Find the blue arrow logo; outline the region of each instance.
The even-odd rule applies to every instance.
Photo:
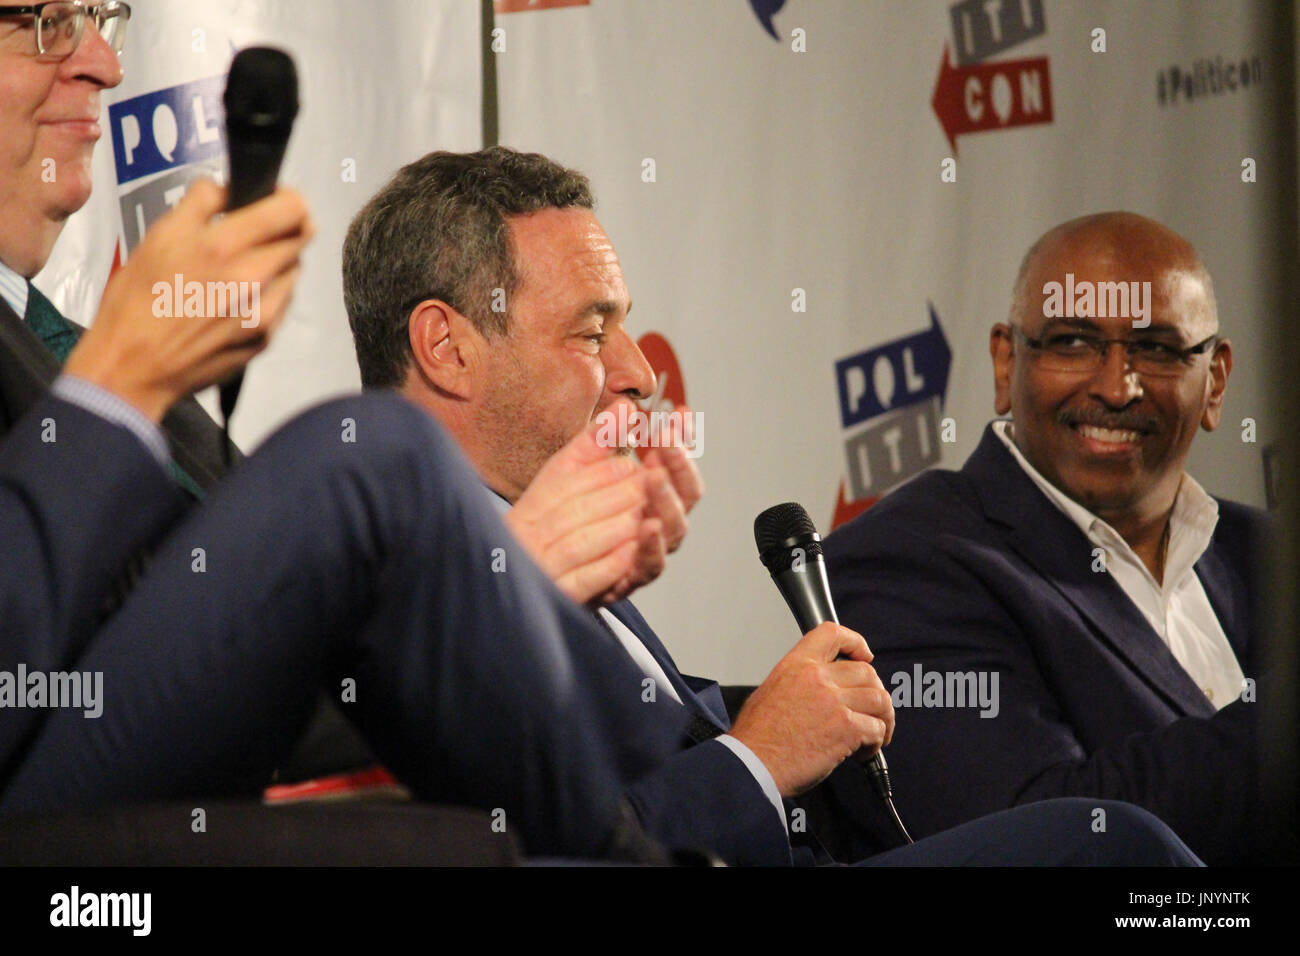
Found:
[[[951,361],[951,352],[933,305],[927,302],[931,327],[920,333],[898,339],[837,361],[835,367],[842,426],[847,428],[900,407],[921,403],[937,396],[942,404],[945,398]]]
[[[774,40],[780,40],[772,21],[773,16],[782,9],[787,0],[750,0],[750,4],[757,18]]]

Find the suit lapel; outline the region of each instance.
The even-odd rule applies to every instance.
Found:
[[[1211,545],[1196,564],[1194,569],[1205,591],[1214,612],[1239,662],[1245,667],[1249,658],[1248,636],[1250,632],[1249,609],[1246,601],[1237,599],[1237,595],[1247,594],[1244,584],[1236,583],[1237,574],[1232,564],[1222,552],[1213,539]]]
[[[48,389],[60,372],[59,363],[38,337],[0,297],[0,434],[6,432]],[[191,397],[180,401],[165,417],[162,424],[174,461],[192,478],[201,491],[207,491],[220,480],[225,468],[222,450],[224,435],[199,404]],[[186,489],[195,497],[192,489]]]
[[[684,705],[724,730],[730,726],[717,682],[686,678],[681,674],[665,647],[640,613],[630,601],[624,600],[609,606],[608,610],[638,638],[667,674]]]
[[[0,429],[6,433],[22,414],[46,392],[59,371],[58,362],[36,335],[9,306],[4,299],[0,297]]]
[[[226,469],[222,449],[226,442],[224,432],[193,397],[187,397],[175,405],[164,418],[162,424],[174,460],[206,493],[220,480]],[[231,461],[239,461],[243,455],[231,444]]]
[[[1213,711],[1200,690],[1136,606],[1108,573],[1092,571],[1091,541],[1035,486],[989,425],[980,444],[961,472],[972,481],[986,516],[1005,529],[1008,544],[1091,624],[1097,637],[1123,659],[1142,680],[1184,714],[1203,715]]]

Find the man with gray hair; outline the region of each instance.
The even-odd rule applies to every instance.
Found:
[[[888,739],[893,713],[861,637],[831,625],[811,633],[755,695],[731,732],[717,683],[683,676],[633,606],[619,599],[655,575],[685,534],[685,514],[703,492],[698,473],[681,448],[653,448],[642,467],[612,448],[595,448],[590,423],[599,413],[653,393],[654,374],[624,325],[631,304],[613,248],[591,211],[594,204],[586,178],[543,157],[500,148],[467,155],[433,153],[404,168],[355,218],[344,246],[345,296],[365,386],[394,387],[436,418],[456,438],[507,512],[506,522],[555,581],[575,580],[573,566],[605,562],[604,575],[580,575],[586,589],[564,588],[579,602],[597,601],[596,617],[651,679],[658,695],[674,697],[698,718],[700,744],[683,751],[630,795],[650,831],[669,844],[702,845],[736,862],[781,863],[791,859],[782,801],[817,784],[852,752],[872,753]],[[685,800],[699,809],[682,813]]]
[[[1078,218],[1051,229],[1029,248],[1017,277],[1009,319],[990,330],[997,414],[1013,416],[991,424],[961,471],[932,470],[903,486],[827,539],[825,553],[840,620],[871,635],[879,667],[895,688],[900,735],[890,754],[895,784],[915,827],[923,834],[1026,801],[1065,796],[1126,800],[1155,811],[1211,864],[1260,860],[1261,840],[1254,799],[1256,740],[1255,668],[1260,620],[1258,559],[1265,528],[1263,512],[1209,496],[1184,468],[1195,434],[1219,425],[1234,353],[1220,330],[1210,276],[1192,244],[1157,222],[1131,213],[1113,212]],[[1000,698],[992,714],[943,698],[937,689],[955,674],[997,678]]]
[[[399,388],[450,429],[493,491],[515,503],[549,459],[622,397],[643,398],[653,388],[653,374],[622,323],[629,305],[612,249],[591,212],[594,202],[586,177],[541,157],[498,148],[470,155],[435,152],[403,168],[353,221],[344,245],[344,292],[364,388]],[[652,450],[642,472],[630,460],[588,451],[582,463],[589,472],[585,510],[562,508],[563,527],[548,524],[549,539],[535,542],[543,568],[563,585],[578,573],[595,580],[586,562],[615,552],[601,567],[619,567],[608,602],[653,578],[685,534],[685,514],[703,492],[699,476],[679,449]],[[519,256],[519,245],[531,242],[543,256],[552,253],[556,234],[573,240],[572,252],[599,281],[590,288],[570,288],[558,254],[549,259]],[[532,497],[506,519],[520,536],[556,504],[534,505]],[[650,496],[652,513],[640,515],[643,494]],[[569,312],[558,314],[562,293],[571,300]],[[570,592],[581,603],[599,595]],[[540,314],[534,328],[524,324],[536,309]],[[601,521],[585,521],[594,505]],[[427,352],[429,362],[412,361]]]
[[[587,178],[542,156],[497,147],[470,154],[432,153],[402,168],[355,218],[344,245],[344,287],[364,385],[396,389],[443,424],[467,452],[515,534],[562,590],[587,608],[646,677],[624,691],[686,713],[690,722],[679,751],[629,787],[629,798],[649,833],[668,844],[706,847],[731,862],[766,865],[813,861],[815,847],[790,845],[809,838],[787,822],[785,800],[804,794],[853,757],[870,757],[892,737],[893,710],[861,635],[829,622],[809,632],[755,690],[732,724],[716,682],[681,674],[666,649],[625,596],[656,575],[686,532],[685,516],[703,492],[699,474],[681,447],[653,447],[640,465],[599,442],[592,420],[654,392],[654,374],[625,325],[631,305],[616,252],[594,215]],[[1170,861],[1149,839],[1164,826],[1130,807],[1105,804],[1123,838],[1096,841],[1086,822],[1094,801],[1032,807],[873,858],[873,863],[1002,863]],[[878,833],[868,852],[893,845]]]
[[[119,84],[129,5],[112,2],[0,7],[0,543],[0,815],[53,813],[154,800],[256,794],[297,737],[323,689],[350,688],[349,715],[418,797],[508,814],[510,830],[531,854],[622,855],[640,846],[621,806],[623,784],[674,746],[677,738],[639,702],[593,698],[583,684],[637,679],[628,662],[579,635],[599,631],[534,568],[488,506],[455,445],[432,421],[395,396],[350,396],[298,415],[221,483],[194,468],[205,456],[175,457],[161,424],[193,390],[220,382],[263,349],[284,317],[313,226],[304,199],[288,189],[226,215],[225,191],[202,179],[156,224],[110,281],[89,331],[70,323],[33,285],[68,218],[89,200],[100,93]],[[261,325],[251,329],[222,309],[162,317],[154,289],[180,275],[261,288]],[[95,705],[88,710],[45,706],[69,670],[95,676]],[[508,577],[448,556],[496,548],[512,569]],[[114,583],[147,553],[149,566],[123,595]],[[179,488],[187,482],[214,492],[188,510]],[[0,821],[2,830],[45,833],[38,821]],[[155,833],[132,842],[147,857]],[[200,439],[204,430],[191,417],[186,432]]]

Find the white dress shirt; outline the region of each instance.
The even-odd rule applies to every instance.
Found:
[[[28,296],[28,280],[0,261],[0,294],[20,319],[25,318]]]
[[[1190,475],[1184,474],[1172,509],[1163,581],[1158,583],[1141,559],[1112,527],[1063,493],[1029,463],[1012,440],[1010,421],[995,421],[992,428],[1034,484],[1105,554],[1105,567],[1217,710],[1241,695],[1244,674],[1193,567],[1209,545],[1218,517],[1218,505]]]

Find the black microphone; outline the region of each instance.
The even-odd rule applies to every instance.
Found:
[[[297,77],[294,63],[287,53],[275,48],[253,47],[242,50],[234,57],[223,96],[229,164],[227,211],[233,211],[270,195],[274,190],[293,123],[298,111]],[[242,368],[220,385],[220,404],[227,428],[227,455],[229,451],[229,421],[241,390],[244,372]]]
[[[754,535],[760,558],[793,614],[801,633],[806,633],[825,621],[839,622],[831,599],[820,536],[805,508],[798,503],[788,502],[768,508],[757,516],[754,523]],[[887,763],[882,752],[877,752],[865,767],[874,789],[886,804],[897,827],[907,840],[911,841],[892,803],[892,788]]]

